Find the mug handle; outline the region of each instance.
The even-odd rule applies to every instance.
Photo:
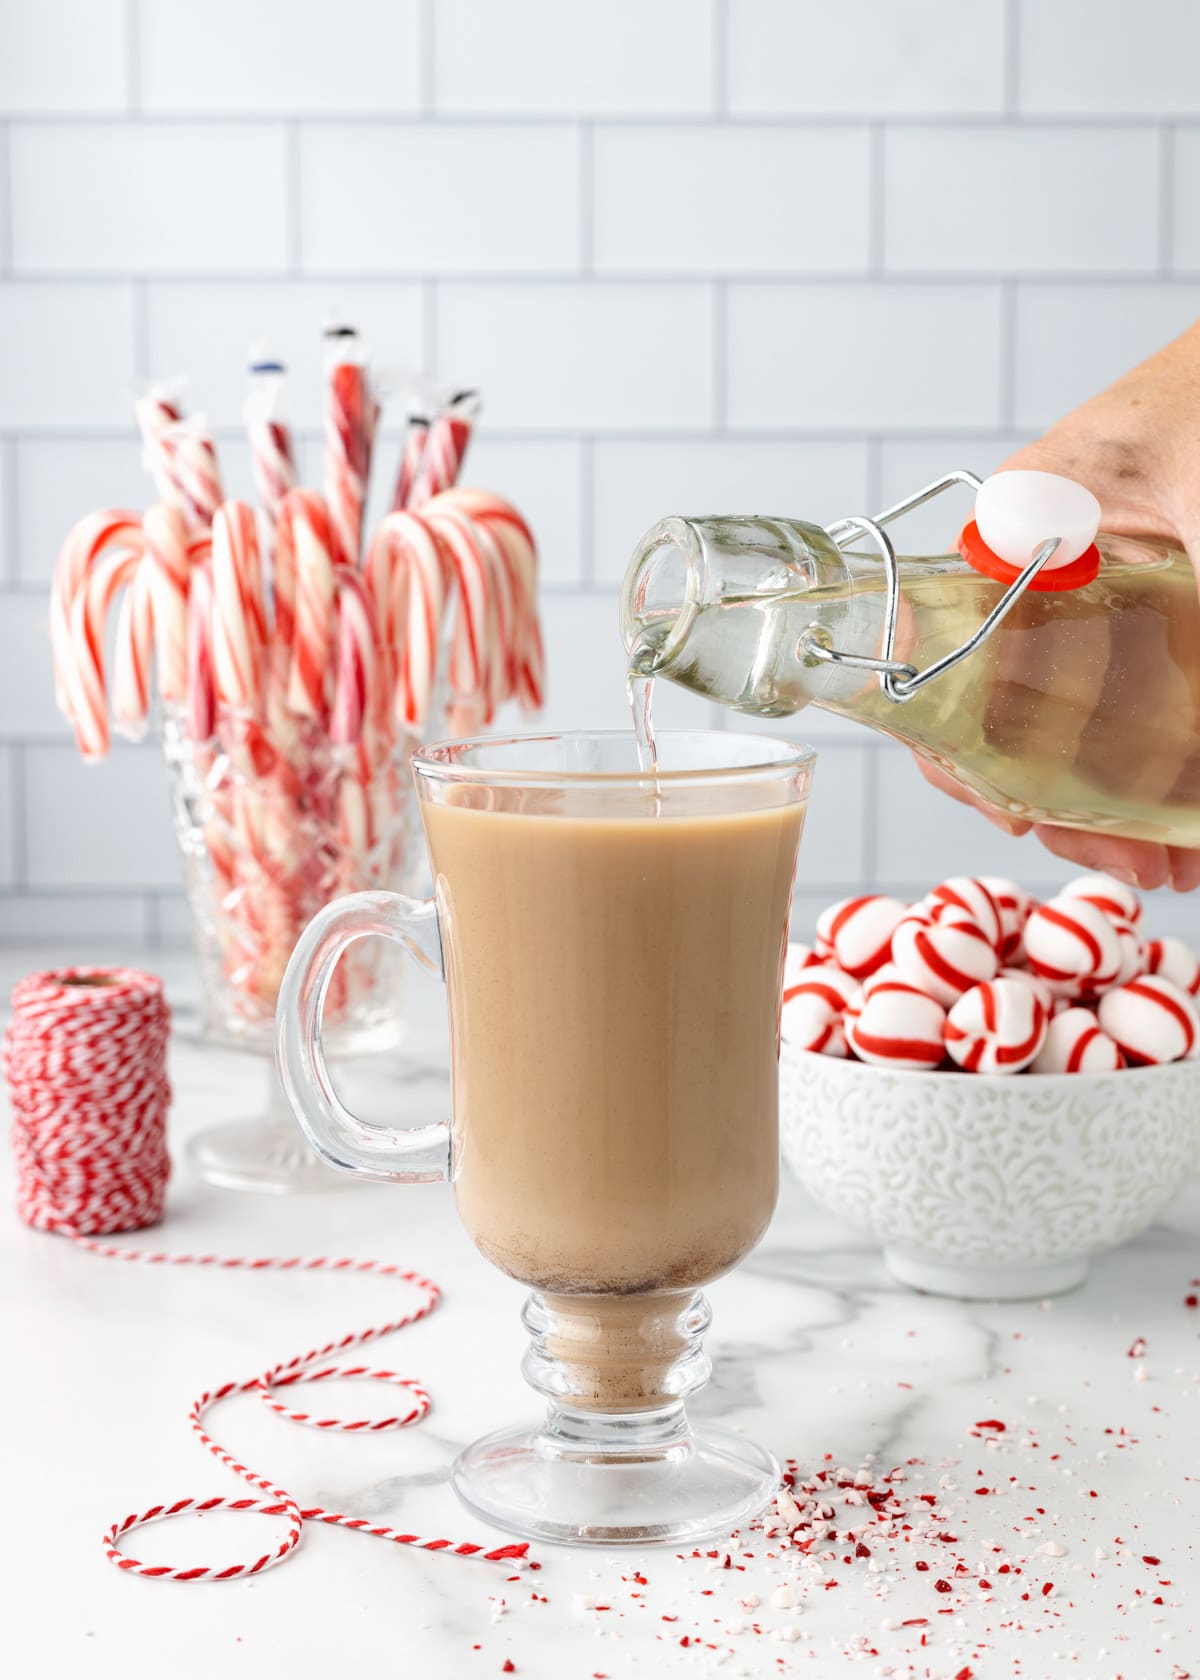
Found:
[[[336,964],[349,945],[367,935],[379,935],[402,945],[423,968],[445,981],[436,903],[380,891],[356,893],[337,899],[318,912],[301,935],[288,962],[278,997],[275,1028],[276,1061],[285,1097],[312,1147],[330,1165],[371,1179],[394,1182],[439,1182],[450,1180],[450,1125],[446,1120],[408,1129],[368,1125],[344,1107],[331,1084],[321,1040],[321,1020],[325,999]]]

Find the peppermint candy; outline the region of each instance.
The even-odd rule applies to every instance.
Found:
[[[1113,920],[1136,926],[1142,915],[1141,902],[1135,890],[1121,881],[1102,873],[1091,873],[1072,880],[1061,889],[1058,896],[1062,898],[1076,899],[1093,904]]]
[[[1174,983],[1194,998],[1200,996],[1200,960],[1182,940],[1169,936],[1164,938],[1147,941],[1143,950],[1143,964],[1146,973],[1160,975]]]
[[[798,942],[793,942],[786,947],[783,980],[785,990],[792,985],[806,969],[819,965],[823,960],[811,946]]]
[[[1033,987],[1016,979],[999,979],[981,984],[964,993],[950,1009],[945,1025],[945,1046],[952,1059],[965,1071],[1008,1074],[1017,1073],[1033,1061],[1045,1040],[1050,1012]]]
[[[1077,1006],[1066,1008],[1049,1022],[1041,1048],[1031,1064],[1030,1071],[1035,1074],[1104,1073],[1116,1071],[1127,1066],[1118,1044],[1103,1030],[1092,1010]]]
[[[1111,989],[1100,999],[1097,1010],[1100,1025],[1120,1048],[1127,1062],[1136,1065],[1158,1065],[1196,1056],[1200,1043],[1200,1017],[1195,1000],[1183,989],[1161,975],[1145,975],[1122,986]]]
[[[1122,968],[1123,955],[1115,924],[1103,910],[1084,898],[1058,898],[1034,908],[1026,924],[1023,936],[1026,960],[1031,970],[1046,980],[1057,995],[1076,997],[1113,985]]]
[[[999,910],[1001,922],[1001,938],[999,953],[1002,962],[1010,963],[1019,958],[1022,950],[1024,927],[1033,906],[1033,899],[1016,882],[1004,877],[987,876],[978,878],[980,883],[991,895]]]
[[[893,932],[906,911],[906,907],[895,899],[881,895],[868,895],[840,901],[827,908],[818,919],[816,931],[816,948],[823,961],[832,960],[845,972],[859,979],[865,978],[888,959]]]
[[[906,917],[897,928],[892,943],[892,958],[902,978],[907,984],[947,1007],[966,991],[995,976],[999,963],[995,947],[984,931],[961,911],[948,907],[936,922],[927,923],[918,915]]]
[[[935,887],[925,902],[936,920],[940,918],[940,907],[948,907],[958,911],[977,926],[993,946],[999,951],[1003,938],[1003,918],[1001,908],[986,882],[979,878],[957,876],[949,878]]]
[[[781,1023],[782,1038],[791,1046],[809,1051],[844,1057],[847,1052],[842,1022],[843,1012],[858,988],[856,981],[834,965],[808,966],[793,984],[784,990]]]
[[[861,1001],[856,1014],[846,1017],[845,1026],[846,1038],[855,1055],[865,1062],[899,1070],[927,1070],[938,1067],[945,1055],[943,1039],[946,1017],[942,1006],[927,994],[901,982],[889,981],[876,987]]]

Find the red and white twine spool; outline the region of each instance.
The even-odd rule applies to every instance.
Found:
[[[365,1363],[329,1364],[328,1359],[427,1318],[441,1299],[436,1283],[384,1262],[323,1257],[257,1258],[135,1250],[100,1242],[96,1236],[142,1228],[161,1218],[169,1169],[164,1129],[170,1098],[165,1063],[170,1014],[159,979],[131,969],[65,969],[31,976],[17,985],[2,1057],[13,1103],[18,1213],[31,1226],[65,1235],[76,1245],[104,1258],[147,1264],[190,1265],[226,1270],[370,1273],[410,1284],[420,1293],[417,1306],[386,1323],[346,1334],[244,1380],[223,1383],[197,1397],[188,1416],[195,1435],[217,1459],[266,1497],[185,1497],[115,1521],[102,1537],[106,1558],[126,1573],[179,1581],[226,1580],[262,1572],[288,1557],[300,1543],[305,1521],[341,1526],[415,1548],[512,1564],[528,1554],[524,1542],[487,1549],[480,1543],[422,1536],[316,1506],[302,1507],[294,1496],[237,1459],[207,1433],[203,1420],[209,1409],[230,1396],[252,1392],[281,1417],[319,1430],[370,1433],[410,1426],[427,1414],[431,1400],[420,1382]],[[180,1568],[144,1563],[121,1552],[121,1540],[136,1528],[177,1515],[218,1510],[282,1517],[288,1525],[283,1538],[252,1559],[218,1567]],[[278,1391],[334,1377],[389,1382],[403,1393],[402,1405],[389,1417],[345,1421],[280,1401]]]

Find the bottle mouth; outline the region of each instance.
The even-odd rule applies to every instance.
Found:
[[[660,521],[647,532],[636,547],[623,582],[620,607],[621,633],[632,673],[651,677],[669,668],[688,637],[706,590],[707,564],[703,543],[693,521],[674,515]]]

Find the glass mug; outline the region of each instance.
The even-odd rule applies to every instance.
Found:
[[[695,1541],[744,1523],[771,1499],[780,1473],[770,1454],[733,1431],[690,1424],[683,1403],[710,1375],[701,1339],[711,1316],[700,1288],[734,1267],[764,1235],[778,1192],[777,1070],[782,973],[797,852],[813,769],[810,750],[730,733],[661,733],[655,771],[640,771],[632,733],[548,735],[430,745],[412,759],[436,893],[424,903],[386,892],[357,893],[328,904],[301,935],[283,980],[277,1016],[277,1056],[285,1093],[313,1148],[337,1168],[392,1182],[453,1181],[459,1217],[484,1257],[532,1290],[522,1317],[531,1338],[522,1373],[547,1402],[544,1423],[489,1435],[458,1456],[451,1481],[464,1503],[485,1519],[528,1538],[597,1543]],[[320,1041],[322,1007],[338,960],[353,941],[373,933],[398,942],[448,985],[453,1119],[408,1130],[367,1126],[333,1092]]]

